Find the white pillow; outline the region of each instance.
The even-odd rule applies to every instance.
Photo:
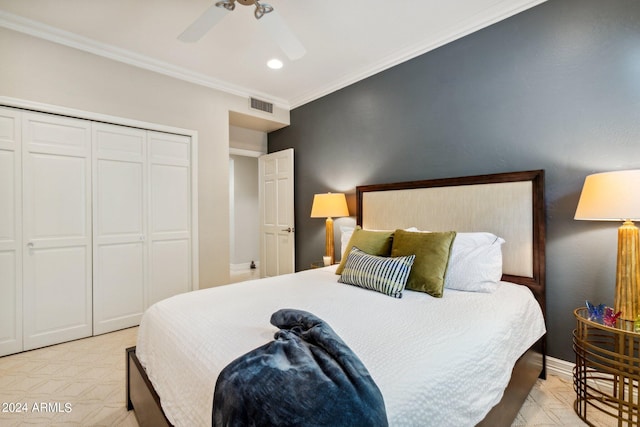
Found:
[[[501,246],[505,241],[501,238],[487,232],[467,233],[458,233],[454,240],[445,277],[444,288],[476,292],[492,292],[496,287],[502,276],[502,255]]]
[[[346,249],[348,246],[349,241],[353,233],[355,228],[354,227],[344,226],[340,226],[341,236],[341,257],[344,257]]]

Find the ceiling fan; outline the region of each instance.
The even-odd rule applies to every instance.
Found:
[[[270,4],[263,3],[258,0],[220,0],[211,6],[181,33],[178,37],[180,41],[193,43],[198,41],[222,19],[230,12],[234,10],[237,2],[245,6],[255,5],[254,15],[257,20],[259,20],[268,33],[290,60],[295,60],[301,58],[306,52],[304,47],[280,16]]]

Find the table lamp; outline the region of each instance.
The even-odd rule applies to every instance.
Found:
[[[640,243],[638,229],[632,221],[640,219],[640,170],[627,170],[594,174],[586,177],[575,215],[576,220],[623,221],[622,225],[618,230],[618,245],[614,307],[615,312],[622,312],[621,319],[635,320],[640,312],[640,267],[638,257],[640,253]]]
[[[334,244],[333,217],[340,217],[349,216],[345,195],[341,193],[326,193],[314,195],[311,213],[311,218],[326,218],[326,256],[329,257],[329,264],[334,264]]]

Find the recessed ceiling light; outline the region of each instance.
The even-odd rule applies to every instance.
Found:
[[[272,59],[267,62],[267,66],[272,69],[281,69],[283,66],[283,62],[278,59]]]

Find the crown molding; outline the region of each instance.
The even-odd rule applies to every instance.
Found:
[[[151,71],[184,81],[220,91],[229,94],[247,98],[252,97],[259,97],[272,102],[279,107],[289,111],[290,105],[286,100],[277,98],[265,93],[236,85],[162,61],[157,60],[125,49],[120,48],[69,32],[32,20],[0,10],[0,26],[15,31],[55,43],[80,50],[139,68]]]
[[[477,31],[547,1],[548,0],[521,0],[517,1],[503,0],[487,10],[462,23],[456,28],[428,41],[421,42],[402,50],[397,51],[385,58],[354,73],[350,73],[330,84],[290,100],[291,109],[293,109],[324,96],[395,66]]]

